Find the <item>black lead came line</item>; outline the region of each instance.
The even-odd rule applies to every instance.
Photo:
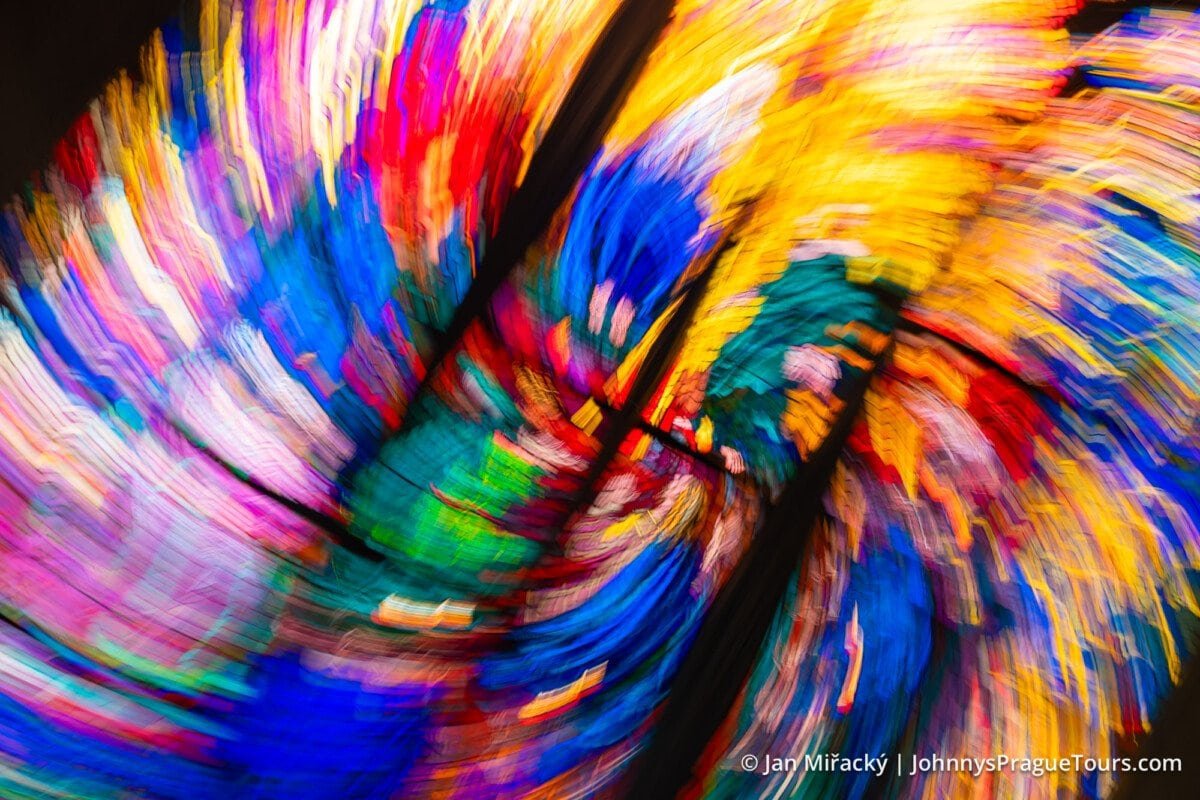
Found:
[[[694,767],[735,702],[764,643],[772,621],[821,512],[821,501],[874,373],[863,376],[850,388],[846,406],[825,440],[768,513],[744,558],[716,597],[680,669],[648,745],[635,762],[626,787],[632,800],[655,800],[675,797],[694,777]],[[475,278],[447,328],[437,339],[418,392],[422,391],[473,321],[487,314],[492,297],[560,207],[592,159],[673,10],[673,2],[658,0],[626,0],[598,37],[531,162],[524,181],[514,193],[487,248]],[[678,309],[679,329],[661,337],[661,352],[647,358],[629,400],[660,371],[692,313]],[[376,560],[382,557],[362,543],[338,520],[328,519],[322,525],[340,545]],[[255,488],[316,523],[322,515],[268,489],[218,458],[217,462]],[[616,431],[642,425],[640,403],[626,402],[614,422]],[[1193,668],[1176,694],[1191,709],[1197,705],[1200,668]],[[1073,30],[1095,30],[1116,21],[1113,11],[1077,17]],[[615,450],[608,442],[584,491],[588,492]],[[705,268],[682,302],[694,302],[710,272]],[[1121,786],[1127,792],[1146,775],[1134,775]],[[886,351],[875,360],[875,371],[887,360]],[[1195,3],[1167,3],[1167,7],[1193,7]],[[1132,3],[1115,3],[1123,13]]]
[[[753,538],[749,549],[712,604],[683,663],[647,745],[636,761],[626,784],[626,796],[635,800],[669,800],[701,776],[693,774],[698,762],[739,695],[762,648],[776,612],[822,511],[821,502],[840,454],[865,397],[872,375],[867,374],[853,387],[847,405],[822,445],[786,488],[782,497],[768,512],[761,531]],[[1194,785],[1185,778],[1187,759],[1183,774],[1132,772],[1119,783],[1118,797],[1137,797],[1142,786],[1171,791],[1170,797],[1194,797]],[[1195,660],[1171,699],[1178,699],[1189,712],[1161,714],[1166,727],[1178,731],[1193,719],[1200,700],[1200,663]],[[1069,29],[1075,32],[1097,32],[1115,23],[1140,2],[1119,2],[1109,7],[1098,4],[1073,19]],[[1171,739],[1159,730],[1140,749],[1138,755],[1182,752],[1166,743]],[[1163,3],[1170,8],[1194,8],[1197,3]],[[887,350],[876,359],[874,372],[887,362]],[[1187,793],[1178,794],[1181,786],[1191,786]]]
[[[694,780],[702,777],[693,772],[713,736],[730,712],[760,654],[771,625],[821,513],[822,501],[845,443],[861,409],[870,381],[890,356],[890,346],[876,357],[871,370],[857,377],[846,389],[845,406],[820,446],[787,485],[778,501],[768,510],[761,529],[754,535],[747,551],[713,601],[682,664],[647,745],[635,763],[627,784],[629,798],[674,798]],[[900,298],[882,296],[897,311]]]
[[[579,494],[570,507],[585,510],[595,500],[599,480],[615,456],[621,444],[632,430],[655,429],[643,421],[646,405],[667,374],[691,325],[721,259],[736,242],[736,238],[753,212],[756,203],[752,200],[741,207],[735,218],[723,231],[719,240],[705,253],[698,257],[689,271],[696,274],[683,289],[677,306],[658,335],[651,343],[623,403],[616,409],[610,427],[602,436],[599,454],[590,467]],[[686,448],[675,447],[688,455]]]
[[[771,511],[742,563],[717,596],[671,688],[667,704],[647,752],[635,763],[630,798],[673,798],[691,778],[693,766],[730,708],[758,653],[818,513],[822,496],[870,378],[864,376],[830,435]],[[525,179],[514,193],[468,291],[446,330],[439,336],[416,395],[425,390],[444,361],[474,321],[486,316],[493,296],[567,198],[600,146],[659,35],[670,20],[673,3],[660,0],[625,0],[597,40],[530,163]],[[671,320],[650,349],[625,402],[617,412],[573,508],[583,507],[595,493],[595,485],[626,434],[641,423],[642,408],[666,371],[690,325],[718,263],[754,206],[750,201],[725,232],[723,240],[704,255]],[[382,557],[348,531],[341,521],[329,519],[323,526],[338,544],[375,561]],[[280,496],[209,452],[210,457],[253,487],[313,521],[317,512]]]
[[[427,389],[444,361],[474,321],[487,314],[493,295],[520,262],[532,243],[546,230],[595,155],[655,43],[671,18],[674,0],[625,0],[599,35],[531,159],[525,178],[514,192],[485,251],[475,277],[446,330],[435,338],[435,353],[427,360],[425,376],[414,393],[414,398]],[[357,555],[378,563],[384,557],[350,531],[346,523],[267,487],[219,455],[177,420],[168,418],[167,422],[212,462],[254,490],[323,529],[336,544]],[[403,424],[387,438],[394,437],[405,428]]]
[[[820,511],[819,501],[854,414],[848,409],[826,442],[764,522],[764,528],[711,609],[678,676],[654,737],[636,765],[629,795],[634,800],[655,800],[675,796],[689,777],[694,764],[732,704],[758,654],[781,595]],[[619,107],[650,46],[669,18],[672,4],[647,0],[628,0],[612,18],[592,50],[531,164],[524,184],[516,190],[480,266],[479,275],[429,363],[437,365],[473,319],[485,311],[489,299],[538,232],[544,227],[583,171],[609,125],[609,116]],[[1200,663],[1192,658],[1181,685],[1164,701],[1157,724],[1136,755],[1184,755],[1184,770],[1179,773],[1130,773],[1118,781],[1118,797],[1195,797],[1194,774],[1195,737],[1189,734],[1200,709]],[[199,450],[252,488],[324,528],[339,545],[376,559],[381,557],[346,529],[344,523],[277,493],[219,457],[185,430],[180,430]],[[1092,3],[1067,24],[1072,32],[1095,33],[1113,23],[1133,8],[1145,5],[1191,9],[1196,3],[1174,2]],[[8,148],[0,188],[6,195],[33,165],[24,147]],[[92,93],[60,90],[44,94],[56,123],[41,128],[47,134],[66,126],[62,105],[76,103]],[[137,9],[122,16],[124,27],[141,24],[140,19],[166,17],[170,1],[139,0]],[[755,630],[739,630],[737,623],[756,614]],[[184,23],[198,18],[197,5],[189,1]],[[88,39],[91,46],[104,47],[105,34]],[[712,709],[709,714],[689,713],[689,705]],[[741,613],[739,606],[752,603],[758,611]],[[5,615],[0,615],[0,623],[18,624]],[[75,11],[95,16],[85,5]],[[106,62],[118,65],[120,52]],[[777,591],[762,587],[768,580]],[[534,185],[545,199],[540,204]],[[95,64],[102,56],[89,54]]]
[[[417,391],[422,390],[473,322],[487,313],[493,295],[518,264],[536,239],[548,229],[555,213],[562,206],[601,147],[603,140],[672,14],[674,0],[625,0],[597,39],[531,159],[525,178],[514,192],[503,213],[494,236],[487,243],[476,274],[447,329],[436,337],[435,352],[426,364],[426,374]]]

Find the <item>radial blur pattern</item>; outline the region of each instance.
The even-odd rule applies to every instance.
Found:
[[[0,219],[0,798],[438,798],[1104,798],[1141,765],[1138,750],[1190,663],[1200,619],[1200,13],[1140,8],[1098,32],[1077,33],[1070,20],[1113,10],[1056,0],[202,0],[149,38],[137,70],[109,81]]]

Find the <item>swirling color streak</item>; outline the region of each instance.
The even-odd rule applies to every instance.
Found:
[[[617,0],[248,0],[200,3],[199,19],[161,31],[144,49],[141,80],[116,79],[57,147],[54,161],[0,219],[0,796],[11,798],[619,797],[694,635],[782,490],[863,394],[810,540],[742,695],[695,770],[691,796],[852,798],[882,788],[866,774],[740,772],[740,753],[896,752],[1107,756],[1133,747],[1186,663],[1197,614],[1197,387],[1200,383],[1200,17],[1142,10],[1097,37],[1072,39],[1062,27],[1077,5],[1063,0],[681,0],[568,200],[444,357],[436,355],[499,223]],[[908,798],[1104,796],[1111,774],[883,777],[887,792]]]

